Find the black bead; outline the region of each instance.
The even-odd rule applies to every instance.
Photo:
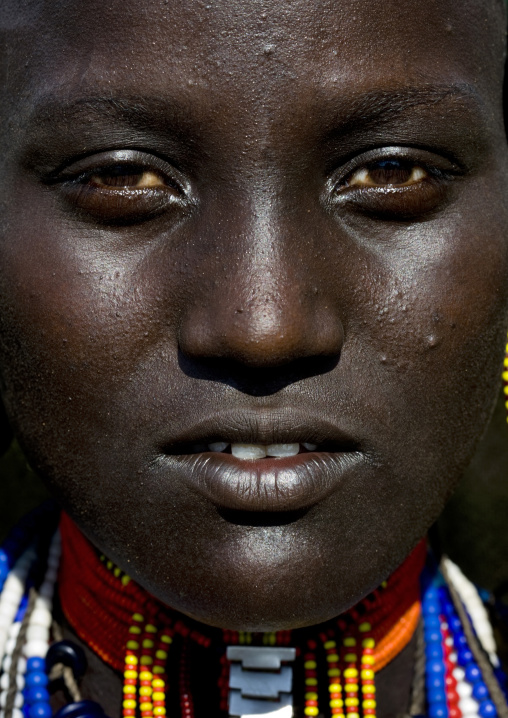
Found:
[[[86,658],[83,649],[71,641],[67,640],[63,640],[53,644],[49,649],[46,658],[46,670],[48,675],[54,665],[61,663],[71,668],[76,679],[81,677],[85,673],[87,666]]]
[[[102,708],[97,702],[87,700],[77,702],[73,702],[62,708],[55,714],[54,718],[106,718]]]

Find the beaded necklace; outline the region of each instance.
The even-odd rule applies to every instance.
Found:
[[[285,664],[304,663],[298,684],[306,688],[301,697],[305,716],[317,716],[327,702],[331,716],[376,715],[374,672],[380,670],[407,645],[418,623],[420,612],[419,578],[426,556],[425,544],[420,545],[399,570],[390,578],[386,587],[381,587],[348,613],[317,629],[304,630],[297,632],[281,631],[275,633],[255,634],[212,629],[187,619],[161,605],[103,557],[103,563],[98,562],[95,550],[67,516],[63,514],[60,526],[64,548],[59,588],[64,615],[81,638],[113,668],[127,672],[124,690],[128,696],[123,715],[129,718],[137,708],[135,701],[140,699],[139,689],[148,694],[149,685],[140,683],[162,674],[171,651],[188,652],[184,644],[219,650],[221,669],[217,679],[220,710],[231,715],[253,715],[266,705],[266,696],[253,698],[252,673],[245,664],[262,648],[266,655],[282,648]],[[268,674],[264,680],[271,684],[272,698],[281,702],[290,698],[290,690]],[[192,717],[191,692],[181,685],[183,714]],[[143,701],[139,708],[151,717],[150,701]],[[290,658],[286,647],[294,645],[295,654]],[[328,687],[320,685],[323,674],[328,677]],[[127,635],[126,644],[113,637]],[[264,665],[257,664],[258,677]]]
[[[424,592],[422,606],[426,658],[427,662],[426,673],[428,712],[429,718],[477,718],[493,718],[498,715],[506,715],[506,704],[500,688],[506,688],[506,680],[501,670],[497,655],[491,626],[484,607],[475,588],[449,559],[443,559],[440,573],[433,576]],[[463,613],[469,608],[471,612],[464,624],[459,615],[459,605],[463,606]],[[468,630],[475,630],[476,638],[472,635],[466,636]],[[456,580],[455,584],[450,582],[452,574]],[[448,584],[444,579],[443,573],[448,579]],[[490,662],[485,660],[488,655]]]
[[[64,513],[59,531],[55,531],[56,516],[40,509],[13,532],[0,551],[0,718],[52,718],[49,680],[67,670],[72,701],[55,715],[59,718],[100,718],[105,714],[97,703],[82,700],[73,675],[83,671],[78,650],[66,641],[57,641],[49,649],[52,620],[52,602],[60,560],[59,592],[64,613],[77,632],[104,661],[124,675],[122,715],[126,718],[165,716],[195,717],[191,658],[194,650],[208,651],[217,664],[217,707],[209,715],[292,717],[292,692],[296,689],[305,716],[348,718],[376,717],[376,673],[404,648],[415,632],[423,609],[423,627],[419,630],[425,669],[415,672],[411,713],[436,718],[508,717],[501,673],[490,626],[477,591],[451,562],[444,562],[441,574],[434,569],[424,575],[422,604],[418,579],[426,552],[422,544],[386,583],[348,613],[322,626],[293,632],[254,634],[212,629],[184,618],[160,604],[93,548]],[[72,573],[65,569],[77,559],[79,568]]]

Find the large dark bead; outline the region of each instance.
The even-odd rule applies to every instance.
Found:
[[[83,649],[71,641],[67,640],[63,640],[53,644],[49,649],[46,658],[46,670],[48,675],[54,665],[61,663],[71,668],[76,678],[81,677],[85,673],[87,666],[86,658]]]
[[[97,702],[87,700],[71,703],[61,709],[55,714],[54,718],[105,718],[104,710],[102,708]]]

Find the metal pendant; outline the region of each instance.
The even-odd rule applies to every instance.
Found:
[[[226,656],[231,661],[229,687],[229,716],[237,718],[250,718],[256,716],[267,718],[293,718],[292,682],[292,667],[280,663],[294,661],[296,653],[295,648],[273,647],[228,646]]]

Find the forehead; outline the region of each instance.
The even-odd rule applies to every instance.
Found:
[[[325,2],[262,0],[185,0],[175,3],[164,0],[59,1],[37,0],[8,0],[0,14],[0,25],[11,39],[10,64],[13,50],[21,51],[24,62],[17,81],[29,86],[31,97],[54,92],[67,95],[85,92],[139,94],[140,89],[159,97],[176,93],[186,101],[226,108],[233,99],[250,112],[280,108],[281,103],[310,106],[338,91],[343,93],[416,84],[470,81],[488,92],[493,80],[498,80],[503,56],[504,35],[500,0],[435,0],[431,2],[390,0],[329,0]]]

